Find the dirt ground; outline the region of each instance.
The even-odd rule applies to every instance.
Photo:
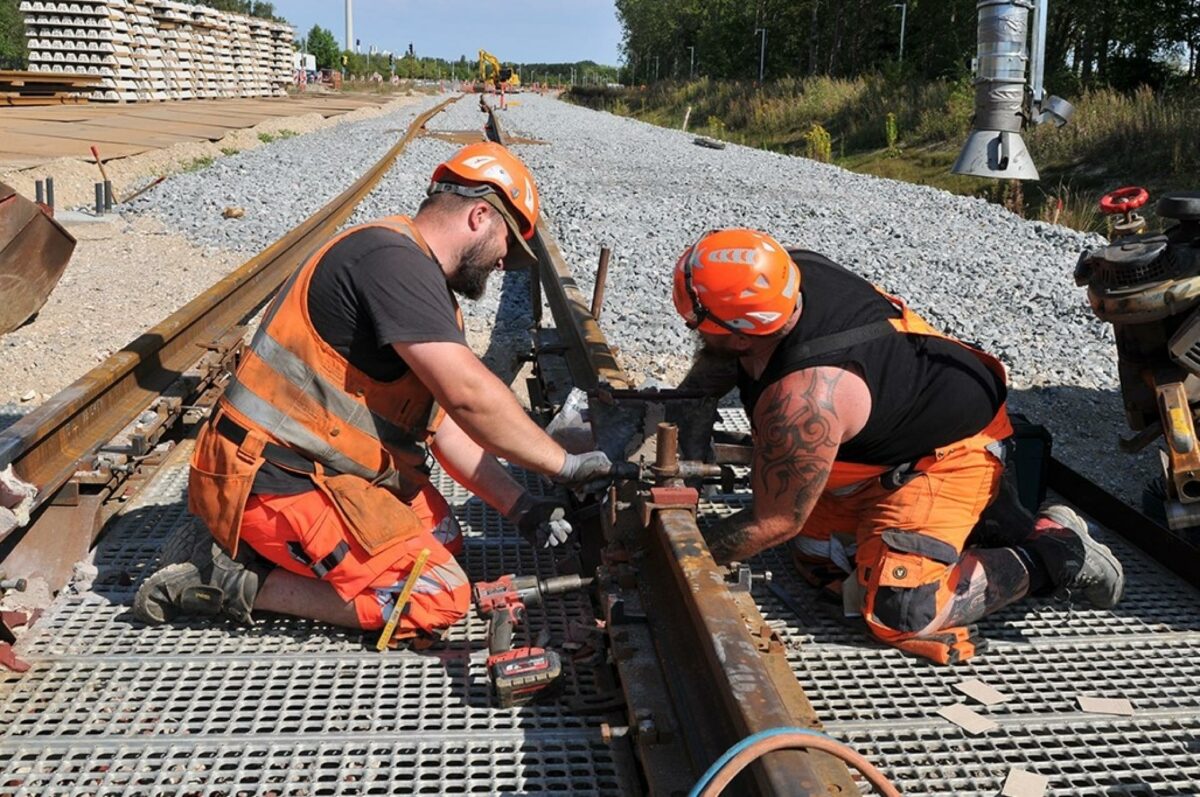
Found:
[[[207,288],[243,261],[237,256],[217,250],[199,248],[147,216],[129,223],[114,215],[107,221],[78,224],[68,227],[79,243],[61,280],[37,316],[21,328],[0,337],[0,403],[20,404],[22,411],[48,398]]]
[[[259,134],[276,134],[285,131],[301,134],[338,124],[376,117],[421,100],[424,96],[400,96],[381,106],[361,108],[343,115],[326,118],[317,112],[299,116],[269,119],[255,126],[234,131],[215,142],[204,141],[177,144],[169,148],[149,151],[134,156],[107,161],[105,166],[118,198],[127,196],[159,176],[175,173],[202,159],[223,157],[230,154],[267,145],[259,139]],[[35,198],[35,180],[51,177],[55,180],[56,207],[66,208],[91,205],[94,200],[94,184],[101,179],[95,162],[65,158],[27,169],[0,172],[0,183],[8,184],[28,198]]]
[[[79,243],[63,276],[37,317],[19,329],[0,336],[0,405],[15,405],[16,412],[26,412],[75,380],[152,325],[159,322],[245,261],[241,255],[195,245],[152,218],[144,217],[129,222],[114,214],[101,221],[66,224]],[[333,125],[377,116],[419,101],[421,97],[403,95],[377,108],[365,108],[327,119],[316,113],[268,121],[233,133],[216,142],[190,143],[106,163],[118,197],[162,174],[177,172],[202,157],[223,158],[222,148],[231,151],[264,146],[257,135],[288,130],[301,134]],[[35,178],[54,176],[58,207],[90,203],[97,175],[95,164],[65,158],[30,170],[0,174],[0,180],[32,198]]]

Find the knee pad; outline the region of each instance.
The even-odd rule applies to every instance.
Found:
[[[860,581],[865,587],[863,613],[874,634],[882,639],[921,631],[932,623],[947,595],[943,593],[946,573],[959,560],[959,553],[954,546],[930,536],[913,532],[890,530],[863,543],[859,551],[858,572]]]
[[[874,592],[872,610],[868,616],[873,633],[877,624],[883,626],[889,631],[907,634],[921,631],[932,623],[939,610],[938,601],[939,581],[913,587],[902,587],[880,586]]]

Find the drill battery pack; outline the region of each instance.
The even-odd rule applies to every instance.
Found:
[[[524,705],[552,694],[560,684],[561,662],[557,652],[535,647],[522,647],[491,656],[488,660],[489,675],[500,706],[505,708]]]

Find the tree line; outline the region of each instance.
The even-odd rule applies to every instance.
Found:
[[[815,75],[845,77],[902,67],[904,72],[922,78],[955,78],[968,74],[975,53],[977,14],[974,0],[713,0],[616,0],[617,16],[623,28],[624,82],[640,83],[700,76],[733,80],[758,78],[761,58],[764,78]],[[1108,0],[1100,5],[1091,0],[1050,0],[1047,28],[1047,77],[1074,82],[1075,86],[1107,85],[1128,89],[1144,83],[1158,88],[1172,81],[1197,82],[1198,76],[1197,52],[1200,48],[1200,0]],[[904,27],[903,62],[900,54],[902,22]]]
[[[394,52],[353,52],[345,50],[333,32],[315,24],[296,44],[297,49],[314,55],[318,69],[345,69],[349,75],[368,75],[376,71],[387,77],[394,73],[402,79],[478,79],[478,59],[464,54],[455,60],[417,55],[413,42],[407,48]],[[523,84],[536,83],[555,85],[566,85],[574,74],[575,82],[604,83],[617,80],[618,67],[600,65],[590,60],[572,63],[504,63],[519,72]]]

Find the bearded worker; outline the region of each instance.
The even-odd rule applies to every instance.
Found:
[[[528,417],[512,393],[468,348],[455,294],[478,300],[492,271],[536,263],[530,246],[540,210],[534,178],[520,160],[497,143],[467,145],[434,171],[427,196],[414,218],[391,216],[348,229],[324,244],[293,274],[270,305],[227,389],[197,440],[189,477],[189,507],[214,538],[197,547],[189,561],[170,565],[149,576],[136,593],[133,611],[148,624],[185,615],[226,616],[249,624],[258,609],[364,629],[382,628],[422,549],[431,551],[397,625],[396,638],[433,634],[466,616],[470,591],[467,576],[453,557],[463,548],[460,529],[445,500],[429,481],[431,453],[449,475],[505,515],[531,544],[544,549],[566,542],[572,531],[555,502],[531,495],[511,477],[496,457],[573,486],[608,476],[612,464],[601,451],[575,455],[564,451]]]
[[[682,387],[719,396],[737,387],[753,428],[752,506],[711,527],[705,534],[712,554],[721,563],[745,559],[772,546],[790,542],[794,561],[810,581],[839,587],[848,614],[860,614],[876,639],[944,664],[970,659],[980,644],[973,622],[1027,595],[1077,595],[1100,608],[1113,607],[1123,594],[1123,567],[1107,547],[1092,539],[1085,521],[1066,505],[1045,506],[1035,519],[1019,505],[1011,478],[1002,478],[1012,431],[1006,408],[1006,374],[997,358],[937,332],[902,303],[814,251],[788,250],[767,234],[743,228],[708,232],[677,261],[672,301],[686,322],[703,339],[703,348]]]

